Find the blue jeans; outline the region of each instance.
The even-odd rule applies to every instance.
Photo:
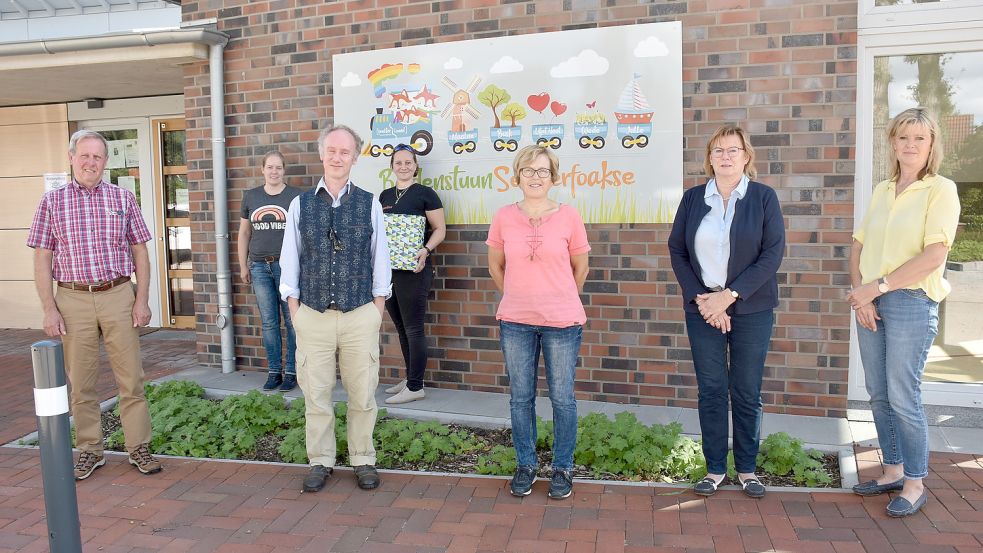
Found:
[[[755,313],[731,316],[732,330],[725,334],[706,323],[699,313],[686,312],[686,324],[698,385],[698,407],[702,437],[702,446],[708,472],[715,474],[725,474],[728,448],[728,397],[730,401],[735,467],[738,473],[751,473],[755,471],[759,444],[762,405],[760,394],[764,366],[774,325],[773,309]]]
[[[500,321],[501,345],[510,382],[512,438],[519,466],[537,467],[536,445],[537,435],[535,405],[539,358],[542,351],[545,364],[546,376],[553,413],[554,435],[553,468],[572,470],[577,434],[577,406],[574,391],[575,372],[582,338],[582,327],[578,325],[562,328],[547,327]]]
[[[933,301],[921,290],[898,289],[873,300],[881,320],[877,322],[877,333],[857,325],[860,352],[875,425],[885,465],[904,464],[904,473],[907,478],[924,478],[928,473],[928,443],[927,420],[922,406],[920,384],[928,352],[938,331],[938,303]]]
[[[279,288],[281,272],[279,262],[251,261],[249,266],[253,290],[257,300],[262,324],[262,337],[270,374],[280,374],[282,368],[281,317],[286,327],[287,335],[287,348],[284,375],[296,375],[295,355],[296,347],[296,336],[290,317],[288,304],[280,298]]]

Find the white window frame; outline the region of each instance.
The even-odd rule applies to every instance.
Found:
[[[980,14],[983,9],[983,0],[947,0],[939,2],[930,2],[918,4],[909,4],[886,6],[875,6],[875,0],[859,0],[858,5],[858,29],[867,30],[878,28],[887,28],[895,32],[897,27],[910,25],[921,26],[980,20]]]
[[[857,129],[854,228],[858,227],[869,205],[872,192],[873,141],[884,137],[873,137],[873,90],[874,57],[974,51],[983,51],[983,0],[962,0],[913,6],[892,6],[889,11],[873,7],[873,0],[862,0],[860,6],[860,30],[858,34],[857,67]],[[925,404],[973,407],[983,406],[983,384],[964,384],[924,382],[922,386],[922,399]],[[851,316],[851,333],[848,396],[848,400],[868,400],[864,376],[859,355],[855,319]],[[898,25],[899,20],[917,21],[918,24]],[[950,19],[939,21],[950,17],[964,17],[963,21]],[[865,13],[864,9],[879,13]],[[866,27],[876,23],[875,29]]]

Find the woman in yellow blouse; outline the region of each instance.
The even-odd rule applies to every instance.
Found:
[[[938,330],[938,306],[951,289],[943,277],[945,261],[955,235],[960,209],[955,183],[937,174],[943,156],[938,126],[924,108],[911,108],[897,115],[888,128],[893,176],[875,187],[864,221],[855,234],[849,263],[852,289],[847,298],[855,311],[861,358],[884,466],[882,477],[854,486],[854,493],[869,496],[891,491],[900,491],[887,506],[887,515],[901,517],[917,513],[928,499],[923,479],[928,473],[928,447],[927,420],[922,406],[920,384],[928,351]]]

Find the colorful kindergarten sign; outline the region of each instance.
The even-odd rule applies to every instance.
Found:
[[[682,126],[681,23],[671,22],[513,36],[334,55],[334,121],[353,127],[366,141],[353,173],[353,182],[375,193],[396,184],[388,163],[396,144],[411,144],[417,151],[422,172],[418,181],[437,190],[444,204],[448,224],[487,224],[497,209],[522,198],[514,184],[511,164],[516,150],[531,143],[553,148],[560,159],[561,180],[550,194],[555,200],[575,206],[588,223],[670,222],[682,193]]]

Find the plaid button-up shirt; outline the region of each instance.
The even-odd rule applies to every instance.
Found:
[[[96,283],[132,275],[135,269],[130,245],[148,242],[152,237],[145,223],[133,193],[114,185],[102,182],[90,192],[73,180],[65,186],[48,192],[43,196],[34,216],[27,241],[29,247],[53,250],[52,275],[55,281],[68,282]]]

